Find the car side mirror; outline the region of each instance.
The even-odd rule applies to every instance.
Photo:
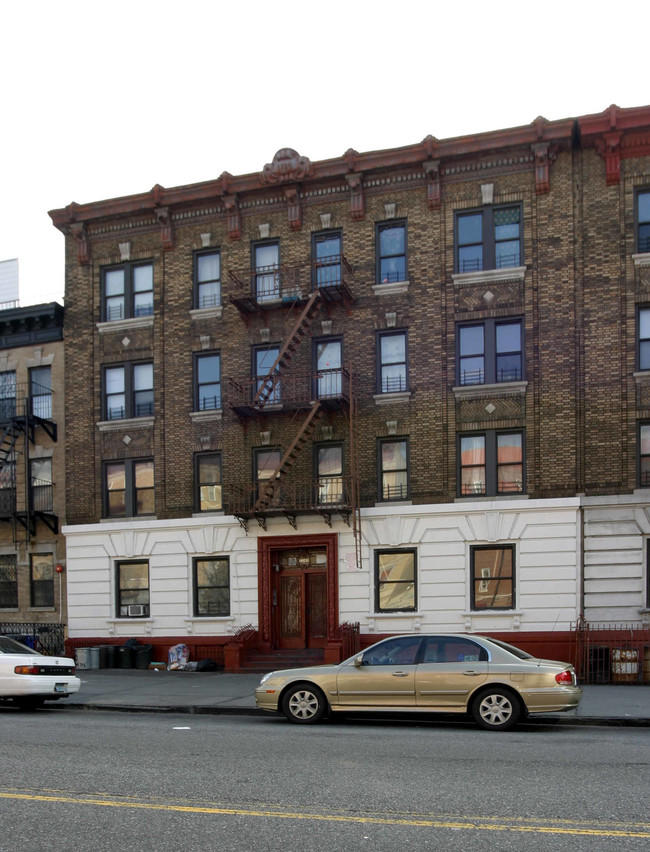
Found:
[[[353,663],[355,667],[359,667],[362,666],[363,662],[363,654],[359,654],[354,658]]]

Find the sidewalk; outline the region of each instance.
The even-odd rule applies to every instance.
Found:
[[[248,715],[261,715],[255,706],[254,691],[261,677],[257,674],[229,674],[209,672],[160,671],[129,669],[77,670],[82,683],[78,694],[57,702],[61,705],[107,710]],[[583,687],[583,699],[578,708],[567,713],[547,714],[535,718],[561,724],[575,725],[579,724],[650,727],[650,685],[591,685]]]

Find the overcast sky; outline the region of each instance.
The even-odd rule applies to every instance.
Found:
[[[348,148],[365,151],[417,143],[429,134],[441,138],[529,124],[540,114],[551,120],[604,111],[612,102],[626,108],[650,103],[647,38],[650,9],[648,0],[533,2],[405,0],[330,0],[326,3],[201,0],[5,0],[0,6],[3,38],[0,53],[2,120],[0,259],[19,258],[21,305],[64,299],[63,236],[50,224],[49,209],[147,191],[157,183],[169,187],[217,178],[224,170],[236,175],[261,170],[281,147],[291,147],[312,160],[341,156]]]

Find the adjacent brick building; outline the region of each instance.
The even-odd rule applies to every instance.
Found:
[[[258,173],[215,180],[51,211],[53,222],[66,236],[66,329],[67,567],[70,636],[78,643],[139,636],[161,649],[181,639],[205,656],[235,645],[244,627],[250,646],[263,651],[317,649],[333,660],[342,652],[340,624],[357,621],[364,641],[394,630],[490,631],[552,656],[568,655],[572,626],[582,614],[593,621],[647,622],[650,512],[650,108],[609,108],[605,113],[446,140],[429,137],[416,145],[313,162],[284,148]]]
[[[64,377],[63,308],[55,302],[21,308],[15,307],[0,310],[0,612],[0,632],[11,634],[33,645],[39,640],[44,650],[60,652],[63,642],[63,626],[66,620],[65,588],[62,575],[65,564],[65,542],[59,528],[65,509],[64,416]]]

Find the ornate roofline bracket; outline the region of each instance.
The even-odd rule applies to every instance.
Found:
[[[173,250],[174,246],[174,234],[172,220],[170,211],[168,207],[157,207],[154,212],[161,227],[161,243],[163,251]]]
[[[441,179],[440,160],[429,160],[422,163],[425,172],[427,184],[427,198],[428,208],[431,210],[439,208],[441,204]]]
[[[540,142],[531,144],[531,148],[534,156],[535,188],[537,194],[544,194],[550,192],[550,164],[551,160],[550,153],[550,147],[548,142]]]
[[[620,181],[621,141],[623,135],[622,131],[612,131],[603,134],[602,138],[595,140],[595,147],[598,154],[605,160],[606,182],[606,186],[618,185]]]
[[[288,219],[289,225],[292,230],[300,230],[302,223],[301,208],[299,192],[297,187],[284,188],[284,192],[288,207]]]
[[[224,195],[222,197],[222,201],[226,210],[227,222],[227,228],[230,239],[236,241],[241,239],[241,216],[237,195]]]
[[[80,265],[88,265],[90,262],[90,245],[86,228],[83,223],[72,223],[69,230],[75,239],[77,252],[78,261]]]

